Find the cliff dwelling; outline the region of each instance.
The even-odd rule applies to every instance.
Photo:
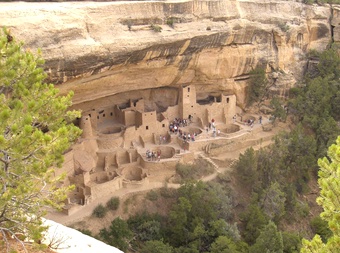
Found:
[[[177,89],[177,99],[176,104],[166,108],[164,104],[152,109],[151,102],[144,97],[136,99],[131,99],[124,103],[114,104],[108,104],[99,108],[89,109],[83,106],[82,116],[78,124],[84,132],[79,140],[65,156],[65,161],[63,169],[68,175],[65,184],[74,184],[77,188],[69,195],[65,211],[68,215],[94,200],[105,195],[114,195],[114,192],[122,188],[135,188],[140,187],[154,180],[165,180],[175,174],[175,167],[178,162],[192,162],[195,158],[195,154],[208,152],[209,143],[224,143],[247,133],[249,127],[245,130],[243,126],[236,122],[237,107],[235,95],[220,93],[198,94],[194,85],[184,85]]]

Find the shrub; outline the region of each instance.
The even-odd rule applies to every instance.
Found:
[[[160,195],[164,198],[173,198],[177,196],[177,190],[175,189],[165,187],[161,187],[163,188],[160,188]]]
[[[150,28],[154,31],[157,32],[161,32],[162,31],[162,27],[161,27],[158,25],[151,24]]]
[[[310,224],[312,229],[316,234],[320,235],[321,238],[323,242],[326,242],[328,238],[332,236],[332,232],[331,231],[328,227],[328,223],[320,218],[318,215],[317,217],[316,217],[312,219]]]
[[[132,22],[130,19],[128,22],[127,20],[127,25],[130,32],[132,28]]]
[[[310,208],[308,204],[309,203],[298,201],[296,203],[295,209],[297,214],[302,217],[307,217],[310,211]]]
[[[92,232],[90,230],[86,229],[77,229],[78,231],[86,235],[93,237],[92,234]]]
[[[190,165],[178,163],[176,166],[176,173],[180,175],[183,178],[189,178],[189,177],[191,173],[192,169]]]
[[[282,232],[282,237],[283,243],[284,249],[283,247],[283,252],[300,252],[301,244],[301,237],[297,234],[289,232],[284,232],[286,231]]]
[[[173,17],[169,17],[166,22],[166,24],[172,28],[174,28],[174,25],[175,21]]]
[[[178,163],[176,166],[176,173],[185,181],[191,180],[195,180],[207,175],[208,175],[214,172],[214,168],[213,167],[210,163],[203,159],[198,159],[200,160],[195,161],[195,163],[191,165],[192,164],[184,164]]]
[[[127,222],[123,220],[120,218],[115,218],[111,223],[111,225],[107,228],[101,229],[99,235],[101,239],[102,240],[106,243],[110,245],[118,248],[125,252],[128,248],[129,247],[129,243],[131,240],[133,236],[133,232],[129,229]],[[97,252],[95,249],[93,250]]]
[[[106,203],[106,207],[111,210],[117,210],[119,206],[120,202],[120,199],[117,197],[113,197]]]
[[[161,240],[149,240],[151,241],[147,241],[143,246],[141,250],[142,253],[160,253],[158,252],[165,253],[171,253],[173,252],[173,248],[169,244],[165,243]]]
[[[151,201],[156,201],[158,198],[158,193],[156,191],[152,190],[147,193],[146,198],[147,199]]]
[[[286,25],[288,24],[281,22],[283,23],[279,23],[278,25],[280,29],[284,32],[286,32],[290,29],[289,25]]]
[[[101,204],[99,204],[93,211],[92,215],[98,218],[102,218],[106,215],[107,211],[107,208],[105,207]]]

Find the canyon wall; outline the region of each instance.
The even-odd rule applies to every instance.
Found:
[[[51,81],[57,84],[62,92],[75,90],[74,104],[90,108],[101,99],[124,93],[126,98],[139,98],[142,92],[154,88],[174,88],[184,84],[196,85],[198,93],[218,91],[235,94],[242,105],[244,98],[244,92],[249,71],[260,64],[265,68],[279,90],[284,91],[293,86],[301,79],[307,64],[306,54],[313,49],[320,51],[326,48],[332,40],[340,40],[338,11],[337,7],[326,5],[322,6],[308,5],[296,1],[240,0],[174,0],[168,1],[83,2],[46,3],[28,3],[22,2],[0,3],[0,26],[6,26],[14,37],[25,42],[25,46],[31,50],[41,49],[46,62],[45,66]],[[169,104],[174,103],[171,95],[166,96],[167,92],[163,92],[160,98],[154,95],[161,102],[167,100]],[[153,96],[152,92],[148,92],[147,96]]]

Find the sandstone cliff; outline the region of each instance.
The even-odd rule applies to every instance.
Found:
[[[11,29],[11,33],[19,39],[25,41],[25,45],[32,50],[41,48],[46,62],[46,68],[52,81],[59,84],[60,89],[64,92],[71,89],[75,91],[74,103],[79,106],[85,102],[126,92],[126,99],[141,96],[133,91],[144,90],[157,87],[175,87],[182,84],[195,84],[198,91],[223,91],[236,94],[240,104],[244,98],[244,90],[248,72],[258,64],[262,64],[275,79],[277,87],[283,91],[296,83],[301,77],[306,66],[306,54],[310,49],[323,50],[333,38],[339,41],[338,16],[338,9],[327,6],[306,5],[295,1],[239,0],[174,0],[169,1],[90,2],[36,3],[13,2],[0,4],[0,26],[5,26]],[[157,99],[169,100],[169,104],[173,103],[170,96]],[[148,92],[147,96],[154,96],[152,92]],[[161,32],[154,31],[162,27]],[[87,103],[90,109],[92,103]]]

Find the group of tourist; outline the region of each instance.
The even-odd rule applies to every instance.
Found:
[[[172,134],[178,133],[180,127],[184,127],[188,125],[191,120],[192,117],[190,116],[188,120],[186,119],[175,118],[169,125],[169,126],[170,133],[174,133]]]
[[[188,119],[175,118],[169,125],[169,130],[171,134],[176,134],[185,141],[195,141],[197,134],[196,132],[192,133],[187,133],[182,131],[182,130],[179,128],[188,126],[189,123],[192,122],[192,117],[190,114]]]
[[[179,128],[178,134],[179,132],[179,137],[183,139],[185,141],[195,141],[195,137],[196,139],[197,134],[196,132],[192,133],[192,134],[184,132],[180,129]]]
[[[149,162],[150,161],[160,161],[161,155],[161,150],[153,151],[147,150],[146,152],[146,156]]]

